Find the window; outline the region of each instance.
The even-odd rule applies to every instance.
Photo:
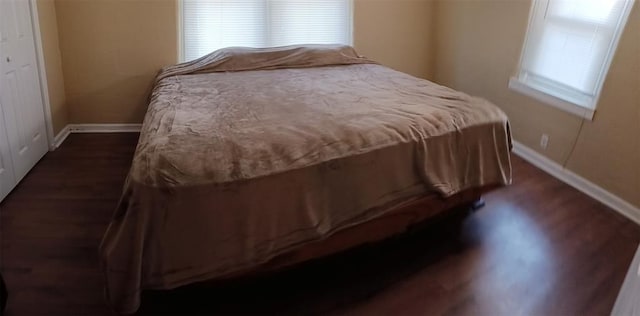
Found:
[[[541,100],[549,104],[590,119],[593,117],[598,98],[619,38],[634,1],[630,0],[534,0],[526,39],[517,76],[510,81],[511,88]]]
[[[218,49],[231,46],[268,47],[302,44],[352,44],[352,7],[351,0],[181,0],[181,55],[183,61],[195,59]]]

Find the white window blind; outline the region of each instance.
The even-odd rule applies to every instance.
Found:
[[[182,0],[181,6],[182,32],[182,60],[187,61],[200,57],[221,48],[233,46],[260,47],[269,47],[299,44],[352,44],[352,7],[351,0]]]
[[[518,80],[524,85],[576,105],[589,108],[594,108],[618,40],[634,0],[534,0],[534,4],[518,76]]]

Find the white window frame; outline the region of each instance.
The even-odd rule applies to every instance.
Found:
[[[185,62],[184,55],[184,49],[183,28],[184,24],[183,17],[183,0],[176,0],[177,24],[177,51],[178,63]],[[354,20],[354,7],[353,0],[348,1],[351,17],[349,25],[349,45],[353,46],[354,38],[353,32],[354,28],[353,26]]]
[[[549,0],[532,0],[532,4],[529,16],[529,20],[526,34],[518,65],[516,74],[510,78],[508,86],[510,89],[531,97],[546,104],[576,115],[584,119],[593,120],[597,105],[599,101],[604,83],[617,48],[635,0],[627,0],[623,9],[621,18],[614,32],[613,39],[606,55],[603,67],[596,84],[595,95],[587,100],[578,98],[568,93],[562,93],[562,87],[555,87],[551,89],[542,84],[537,84],[531,81],[526,80],[526,74],[523,68],[523,63],[527,50],[532,28],[536,18],[541,10],[545,10]]]

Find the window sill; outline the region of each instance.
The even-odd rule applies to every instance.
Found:
[[[563,100],[557,97],[530,86],[517,79],[519,78],[512,77],[509,82],[509,87],[510,89],[533,98],[543,103],[560,109],[585,119],[592,120],[595,113],[595,109],[590,108],[577,104]]]

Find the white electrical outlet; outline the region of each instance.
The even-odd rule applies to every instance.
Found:
[[[540,139],[540,146],[541,148],[546,150],[548,146],[549,138],[550,137],[546,134],[543,134]]]

